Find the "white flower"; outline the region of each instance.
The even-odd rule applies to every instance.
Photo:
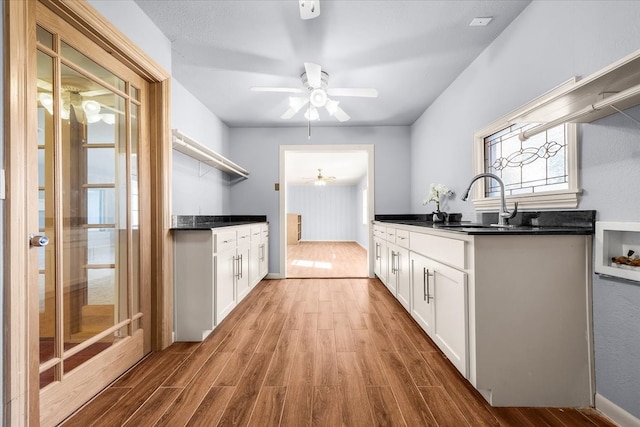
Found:
[[[450,197],[454,194],[450,189],[445,186],[441,184],[433,184],[433,182],[430,186],[429,198],[423,200],[423,206],[430,202],[435,202],[437,210],[439,211],[440,205],[441,197]]]

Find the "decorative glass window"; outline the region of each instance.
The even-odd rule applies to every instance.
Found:
[[[489,172],[500,177],[505,184],[505,195],[509,203],[518,202],[520,209],[538,209],[577,208],[580,192],[578,180],[577,125],[573,123],[566,123],[547,129],[539,126],[541,117],[540,110],[548,101],[575,83],[575,77],[514,111],[502,117],[474,134],[474,174]],[[500,189],[498,181],[491,179],[478,180],[473,189],[473,199],[474,207],[479,210],[497,210],[500,206]],[[544,122],[548,123],[558,118],[544,111]]]
[[[512,195],[561,190],[568,190],[568,174],[566,130],[566,125],[563,124],[525,139],[520,137],[521,133],[538,125],[536,124],[514,124],[500,131],[488,136],[484,140],[485,171],[492,173],[500,177],[504,183],[506,196]],[[500,195],[500,188],[498,182],[494,180],[488,180],[485,185],[485,197],[494,197]]]

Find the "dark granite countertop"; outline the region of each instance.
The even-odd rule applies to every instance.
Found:
[[[527,211],[518,213],[515,218],[511,219],[509,227],[498,227],[490,225],[498,222],[498,213],[482,213],[480,222],[476,223],[468,222],[433,222],[430,215],[376,215],[374,221],[415,226],[469,235],[594,235],[595,226],[596,210],[586,211]]]
[[[268,222],[267,217],[262,215],[217,215],[213,216],[209,215],[174,215],[172,218],[172,225],[171,230],[205,230],[217,228]]]

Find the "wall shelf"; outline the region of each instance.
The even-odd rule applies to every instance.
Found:
[[[640,223],[634,222],[605,222],[597,221],[596,226],[595,249],[595,272],[599,274],[640,282],[640,266],[634,266],[617,264],[612,261],[613,257],[626,256],[630,250],[635,251],[634,255],[640,255]]]
[[[222,171],[234,177],[248,179],[249,172],[243,168],[221,155],[192,139],[176,129],[172,129],[172,148],[199,161]]]
[[[522,137],[526,138],[560,124],[569,122],[576,123],[588,123],[626,109],[640,104],[640,50],[639,50],[587,77],[565,87],[533,109],[511,119],[515,122],[524,123],[542,123],[542,125],[533,128],[525,132]]]

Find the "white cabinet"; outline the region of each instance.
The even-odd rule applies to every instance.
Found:
[[[265,277],[268,260],[266,245],[268,241],[268,224],[260,224],[259,233],[260,237],[255,248],[255,260],[252,267],[252,258],[251,226],[241,226],[199,230],[174,230],[174,284],[175,306],[175,341],[201,341],[218,325],[249,292],[255,283]],[[250,273],[253,268],[256,273]]]
[[[261,229],[262,237],[261,242],[258,248],[259,270],[259,277],[258,281],[265,277],[268,273],[269,259],[269,230],[267,224],[262,224]]]
[[[388,252],[386,227],[382,227],[378,225],[374,225],[373,230],[375,250],[374,272],[379,279],[387,286],[388,278],[389,256]]]
[[[411,314],[454,365],[463,375],[467,375],[468,336],[467,331],[467,276],[465,272],[457,270],[419,254],[411,252],[411,276],[413,303]]]
[[[409,251],[409,232],[405,230],[387,228],[387,236],[389,239],[393,238],[394,242],[388,241],[389,264],[388,269],[388,286],[390,290],[407,311],[411,310],[410,268]]]
[[[393,282],[401,269],[403,232],[409,231],[410,287],[409,310],[412,316],[454,365],[492,406],[560,406],[581,407],[593,405],[593,354],[591,302],[591,235],[576,234],[526,235],[513,234],[493,235],[472,235],[407,225],[385,223],[386,238],[393,233],[394,243],[383,239],[374,232],[376,244],[376,273],[382,281],[384,264],[378,262],[384,255],[383,246],[387,245],[389,254],[389,282]],[[401,282],[396,278],[396,297],[406,307],[406,297]]]
[[[430,283],[427,282],[427,278],[430,260],[424,256],[411,252],[411,278],[412,304],[411,315],[430,337],[433,333],[433,313],[434,309],[433,294]]]
[[[256,285],[268,272],[268,224],[261,224],[256,226],[251,226],[251,243],[249,257],[249,286],[252,287]]]

